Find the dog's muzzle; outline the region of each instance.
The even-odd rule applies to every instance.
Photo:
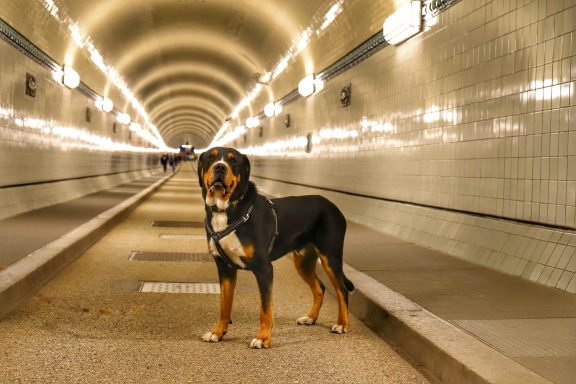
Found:
[[[217,180],[211,184],[208,189],[211,192],[220,191],[225,193],[226,194],[230,192],[230,188],[222,181],[221,180]]]

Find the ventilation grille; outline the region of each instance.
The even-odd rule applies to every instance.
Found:
[[[212,256],[208,253],[196,253],[174,252],[159,252],[137,251],[132,251],[129,257],[129,261],[139,261],[162,262],[200,262],[211,261],[213,260]]]
[[[173,282],[152,282],[142,281],[139,291],[143,293],[177,293],[200,294],[220,294],[220,288],[218,284],[206,283]]]
[[[151,222],[151,226],[158,227],[166,227],[187,228],[204,228],[204,222],[202,221],[171,221],[159,220],[155,220]]]

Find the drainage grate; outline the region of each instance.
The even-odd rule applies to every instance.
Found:
[[[552,318],[548,319],[514,319],[492,320],[456,320],[452,322],[511,357],[528,357],[532,358],[543,357],[559,357],[576,356],[576,318]]]
[[[178,239],[199,240],[206,240],[207,238],[205,234],[201,235],[195,234],[161,234],[160,233],[159,238],[166,239]]]
[[[132,251],[129,257],[129,261],[143,261],[166,262],[198,262],[211,261],[213,260],[212,256],[208,253],[196,252],[198,253],[176,252],[159,252],[137,251]]]
[[[139,292],[148,293],[180,293],[203,294],[220,294],[220,288],[219,284],[205,283],[170,282],[150,282],[142,281]]]
[[[155,220],[151,222],[151,226],[160,227],[171,227],[184,228],[182,227],[189,228],[204,228],[204,222],[202,221],[177,221],[159,220]]]

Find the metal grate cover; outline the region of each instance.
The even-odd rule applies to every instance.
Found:
[[[158,227],[167,227],[188,228],[204,228],[204,222],[202,221],[179,221],[159,220],[155,220],[151,222],[151,226]]]
[[[548,319],[515,319],[493,320],[453,320],[454,323],[507,355],[513,357],[555,357],[576,356],[576,318],[552,318]]]
[[[220,294],[220,288],[219,284],[205,283],[172,282],[152,282],[142,281],[139,292],[146,293],[178,293],[201,294]]]
[[[196,234],[161,234],[160,233],[159,238],[166,239],[179,239],[200,240],[206,240],[207,238],[205,234],[200,235]]]
[[[198,262],[211,261],[213,260],[212,256],[208,253],[204,252],[198,252],[194,253],[190,252],[159,252],[137,251],[132,251],[129,257],[129,261],[142,261],[165,262]]]

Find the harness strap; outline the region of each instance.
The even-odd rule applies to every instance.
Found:
[[[206,218],[205,221],[205,227],[208,234],[212,239],[219,254],[229,267],[233,267],[234,263],[230,259],[220,244],[220,240],[234,231],[244,223],[249,220],[253,205],[252,205],[245,214],[241,218],[230,225],[223,230],[217,232],[213,230],[211,225]]]
[[[235,264],[230,259],[220,244],[220,240],[235,231],[239,227],[249,220],[253,205],[252,205],[242,217],[221,231],[214,231],[207,218],[205,220],[205,227],[208,234],[213,241],[219,254],[229,267],[233,267]],[[269,247],[268,252],[270,254],[278,234],[278,222],[276,209],[274,204],[268,199],[266,199],[271,207],[275,223],[275,231]]]
[[[268,251],[269,256],[272,250],[276,239],[279,233],[278,232],[278,220],[277,215],[276,208],[274,204],[271,200],[267,199],[267,200],[271,207],[274,218],[275,224],[275,231],[268,250]]]

